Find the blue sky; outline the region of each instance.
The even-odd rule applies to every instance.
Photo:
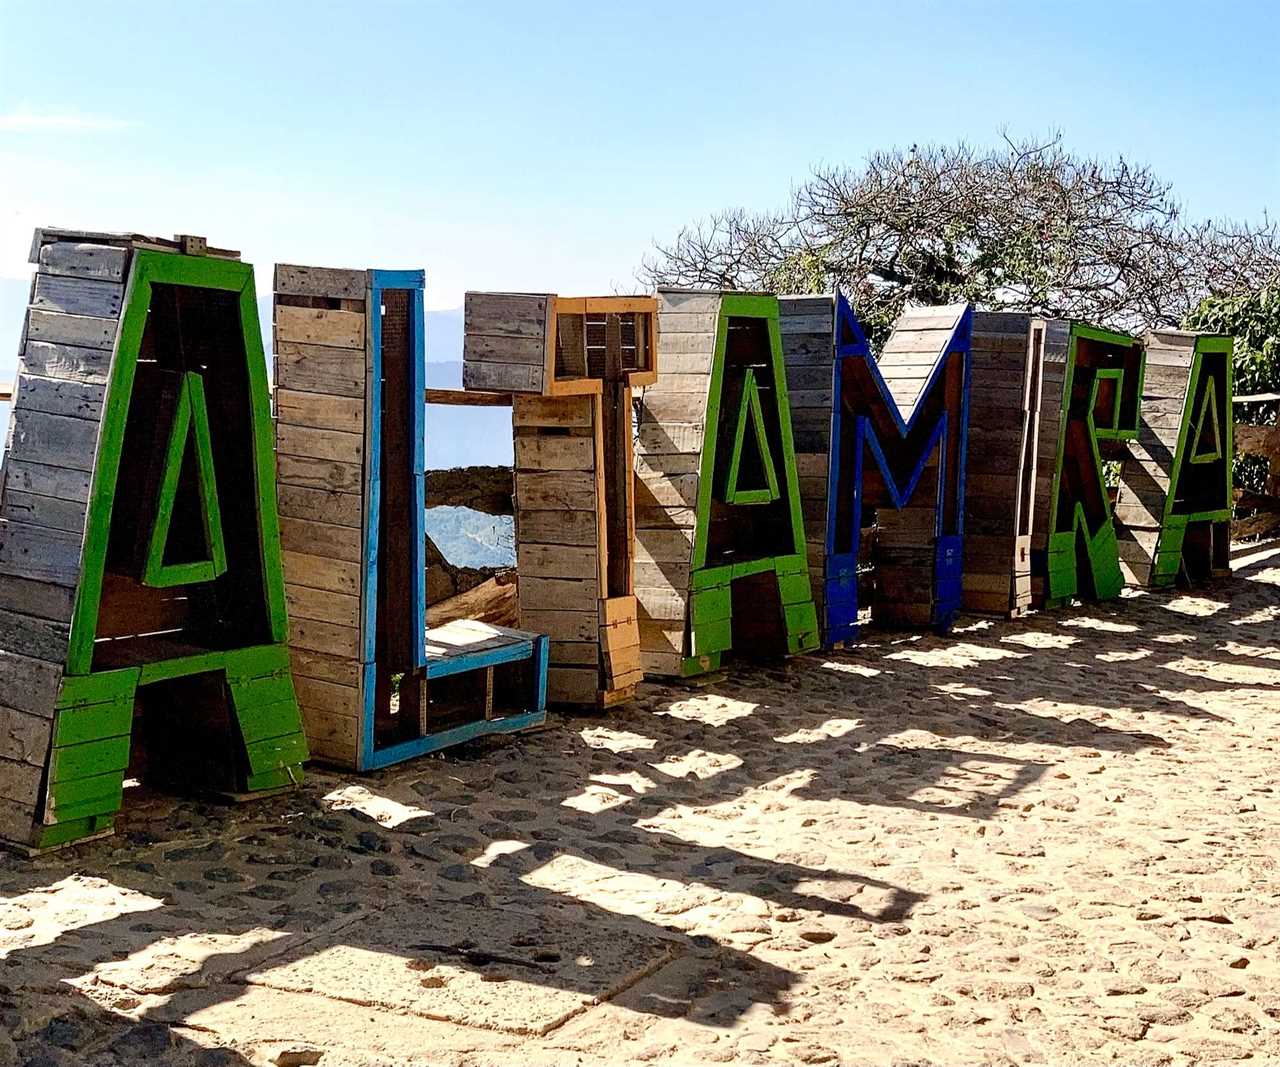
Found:
[[[0,332],[0,375],[8,373],[21,319],[29,231],[39,223],[160,233],[194,232],[244,252],[266,282],[271,262],[427,268],[429,307],[456,308],[466,288],[545,289],[564,293],[631,291],[636,267],[651,242],[718,208],[777,206],[813,163],[858,162],[871,150],[898,144],[1061,132],[1074,150],[1149,161],[1175,188],[1190,215],[1255,217],[1276,204],[1280,175],[1280,106],[1276,74],[1280,21],[1269,3],[1145,3],[685,4],[680,5],[351,3],[58,3],[0,0]]]

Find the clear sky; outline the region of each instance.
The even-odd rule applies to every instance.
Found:
[[[272,262],[427,268],[429,307],[457,307],[466,288],[604,292],[633,290],[635,268],[653,240],[716,208],[777,206],[814,162],[859,162],[869,151],[892,145],[1061,131],[1073,150],[1148,161],[1171,183],[1191,216],[1255,217],[1276,204],[1280,177],[1280,19],[1266,2],[901,3],[455,4],[380,2],[134,2],[127,4],[0,0],[0,280],[27,279],[29,232],[38,223],[159,233],[194,232],[241,251],[259,267],[260,289]],[[0,305],[0,326],[15,344],[22,306]]]

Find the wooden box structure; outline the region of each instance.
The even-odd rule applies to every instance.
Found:
[[[295,785],[307,756],[285,645],[287,630],[270,440],[270,407],[252,269],[233,253],[209,249],[200,237],[163,241],[137,236],[47,229],[36,232],[31,259],[37,266],[27,317],[0,495],[0,701],[0,837],[27,850],[50,847],[110,830],[127,775],[166,785],[244,795]]]
[[[649,674],[686,677],[718,668],[725,654],[776,656],[817,648],[819,635],[809,576],[779,321],[779,304],[776,296],[671,289],[658,292],[658,329],[663,349],[663,368],[657,382],[644,390],[639,404],[637,441],[636,583],[643,668]]]
[[[830,646],[857,636],[859,620],[859,575],[863,530],[875,523],[877,542],[870,556],[876,572],[871,618],[880,625],[949,628],[960,607],[961,552],[964,534],[964,497],[971,311],[968,305],[907,309],[899,319],[877,360],[845,297],[825,297],[831,318],[812,297],[788,299],[785,322],[792,375],[820,365],[823,329],[829,323],[828,358],[833,358],[829,429],[823,434],[820,413],[801,390],[801,447],[815,466],[825,444],[828,457],[825,502],[818,485],[806,480],[811,530],[822,528],[825,537],[821,569],[824,642]]]
[[[836,300],[831,294],[779,295],[780,330],[791,415],[797,477],[805,535],[807,565],[815,608],[824,641],[827,635],[825,603],[825,570],[827,547],[828,480],[835,383],[834,317]]]
[[[1076,597],[1099,600],[1117,597],[1123,587],[1111,501],[1103,478],[1103,451],[1122,456],[1124,445],[1138,437],[1145,357],[1141,342],[1128,335],[1065,320],[1034,319],[1031,329],[1043,331],[1040,420],[1032,546],[1032,597],[1034,606],[1058,607]]]
[[[426,630],[424,274],[420,271],[350,270],[281,264],[275,272],[276,436],[284,573],[290,613],[289,640],[299,703],[315,757],[360,771],[380,767],[481,735],[520,729],[543,721],[546,641],[530,634],[467,622]]]
[[[1013,312],[974,312],[972,330],[969,445],[965,484],[965,532],[962,604],[967,611],[1015,617],[1025,614],[1031,607],[1031,545],[1034,522],[1045,324],[1033,324],[1030,314]]]
[[[630,699],[641,677],[635,589],[638,562],[635,535],[632,390],[655,382],[657,371],[656,301],[651,297],[566,298],[552,294],[467,293],[465,298],[464,389],[512,394],[519,625],[551,636],[548,698],[551,702],[608,706]]]
[[[1146,360],[1139,429],[1121,464],[1121,478],[1115,506],[1121,570],[1128,581],[1141,586],[1170,587],[1181,578],[1192,583],[1230,574],[1230,523],[1232,507],[1233,423],[1232,341],[1230,337],[1161,330],[1144,336]]]

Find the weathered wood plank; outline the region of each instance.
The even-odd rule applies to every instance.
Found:
[[[463,388],[492,392],[539,393],[543,386],[544,368],[540,365],[527,365],[523,364],[464,362],[463,371]]]
[[[69,417],[18,408],[13,411],[8,459],[88,472],[92,472],[100,423],[96,420]]]
[[[32,308],[69,314],[107,318],[118,317],[122,303],[124,285],[116,282],[41,273],[36,275],[31,304]]]
[[[327,622],[290,616],[290,646],[354,660],[359,654],[361,644],[359,629]]]
[[[282,556],[286,581],[291,584],[355,596],[361,594],[363,571],[358,563],[335,559],[301,552],[285,551]]]
[[[521,611],[534,610],[597,611],[598,597],[597,582],[570,578],[566,579],[535,577],[519,572],[517,580]]]
[[[0,575],[0,610],[6,610],[57,622],[70,622],[73,611],[75,591],[73,587],[38,581],[13,575]]]
[[[594,467],[594,440],[590,437],[545,436],[537,434],[519,434],[514,438],[516,467],[520,471],[587,470]]]
[[[542,471],[538,472],[517,472],[515,491],[516,506],[520,510],[561,510],[594,511],[597,506],[597,486],[595,476],[589,471]]]
[[[11,489],[0,497],[0,519],[79,534],[83,531],[87,506],[85,502],[31,494]]]
[[[28,340],[23,352],[19,372],[42,377],[104,385],[108,379],[111,361],[111,351],[42,341]]]
[[[361,467],[355,464],[283,454],[277,456],[278,483],[325,490],[356,493],[362,492],[363,472]]]
[[[361,530],[354,528],[281,516],[280,520],[281,542],[283,550],[324,556],[358,564],[362,562],[361,543]]]
[[[0,573],[18,576],[59,585],[74,586],[78,580],[81,562],[82,534],[34,526],[19,522],[0,523]]]
[[[363,350],[365,346],[366,315],[356,312],[277,305],[275,309],[275,330],[278,343],[289,342],[322,345],[332,347]]]
[[[0,691],[5,705],[48,720],[53,718],[62,676],[62,668],[54,663],[9,651],[0,651]]]
[[[360,663],[354,658],[345,657],[299,648],[291,648],[290,653],[292,672],[295,682],[300,677],[307,677],[357,688],[360,678]]]
[[[278,421],[276,429],[277,451],[282,454],[334,461],[357,465],[363,463],[364,440],[363,435],[330,430],[293,426]]]
[[[358,494],[337,492],[283,484],[276,486],[280,516],[348,527],[359,528],[362,524],[362,497]]]
[[[324,622],[344,627],[358,628],[360,616],[360,600],[358,596],[341,594],[333,591],[292,584],[287,578],[285,589],[290,619],[303,619]]]
[[[47,274],[106,281],[123,282],[127,267],[128,259],[128,248],[70,241],[54,241],[41,247],[38,259],[39,271]]]
[[[517,570],[521,577],[590,580],[594,589],[598,576],[598,566],[596,550],[593,546],[571,546],[560,544],[551,545],[535,544],[522,539],[517,548]]]
[[[286,295],[327,297],[338,299],[365,299],[368,283],[366,272],[362,270],[306,266],[289,264],[276,264],[274,274],[274,292]]]
[[[593,426],[592,404],[590,398],[585,396],[545,397],[517,396],[513,405],[513,427],[534,427],[589,428]]]
[[[275,355],[276,387],[348,397],[364,397],[366,385],[366,370],[363,350],[277,341]]]
[[[11,654],[44,661],[50,664],[60,665],[65,662],[69,639],[69,625],[15,612],[0,610],[0,648]]]
[[[105,393],[105,385],[36,376],[29,373],[20,373],[16,382],[15,405],[24,409],[83,419],[100,419]]]
[[[596,546],[598,542],[598,517],[594,511],[533,510],[521,509],[516,514],[517,541],[544,544],[558,544],[582,546]]]
[[[99,349],[111,349],[114,343],[119,319],[71,315],[31,308],[27,317],[27,341],[38,341]]]
[[[299,392],[284,388],[277,388],[274,395],[278,420],[289,425],[361,434],[364,428],[364,397],[347,397],[311,392]]]
[[[26,492],[82,502],[88,501],[92,472],[88,470],[75,470],[16,459],[11,452],[4,463],[4,492]]]
[[[466,334],[505,337],[545,338],[547,330],[548,296],[544,294],[516,294],[467,292],[464,297],[464,318]]]

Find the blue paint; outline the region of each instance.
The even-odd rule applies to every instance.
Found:
[[[359,770],[374,770],[488,734],[511,732],[541,723],[545,718],[549,638],[530,634],[527,640],[515,639],[498,648],[437,658],[428,657],[426,645],[426,585],[425,402],[412,403],[409,414],[414,527],[410,539],[412,588],[410,610],[421,639],[414,649],[415,668],[425,670],[428,683],[433,679],[529,660],[533,668],[529,697],[530,709],[498,719],[485,719],[379,748],[375,738],[376,622],[379,557],[378,536],[381,504],[382,378],[382,332],[381,307],[384,291],[409,290],[409,394],[422,399],[426,387],[424,271],[371,270],[368,274],[367,304],[370,346],[367,391],[365,489],[367,505],[364,529],[365,606],[361,638],[363,687],[361,741],[357,762]]]
[[[374,752],[368,764],[360,769],[373,770],[389,766],[417,756],[436,751],[487,735],[516,732],[541,724],[545,721],[545,710],[539,710],[498,719],[477,721],[393,745]]]
[[[442,677],[481,669],[534,657],[533,640],[513,640],[511,644],[468,654],[450,654],[447,658],[429,659],[427,666],[427,679]]]
[[[829,646],[858,636],[857,578],[866,454],[872,455],[885,485],[891,506],[900,510],[912,497],[934,448],[939,452],[938,490],[935,505],[935,559],[931,618],[935,629],[949,630],[959,610],[963,537],[964,491],[970,385],[972,309],[965,310],[946,349],[948,356],[937,363],[906,419],[892,396],[847,298],[836,292],[832,435],[829,449],[828,500],[824,586],[825,638]],[[962,353],[963,370],[960,411],[937,414],[908,478],[899,485],[888,460],[889,449],[898,454],[925,415],[927,397],[937,388],[942,388],[951,353]],[[843,493],[850,494],[852,520],[847,544],[837,544],[837,518]],[[873,387],[870,395],[846,396],[846,377],[852,379],[860,366]],[[887,415],[897,432],[895,438],[881,442],[873,415]],[[949,472],[946,444],[951,432],[958,434],[958,461],[955,472]],[[949,495],[953,500],[953,530],[943,529]],[[849,459],[853,471],[845,471],[845,434],[853,435]]]

